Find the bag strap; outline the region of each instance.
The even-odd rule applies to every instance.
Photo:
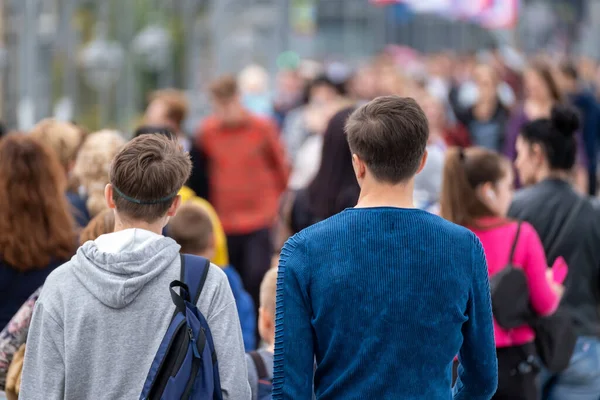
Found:
[[[513,264],[514,262],[514,257],[519,239],[520,234],[522,225],[522,221],[518,221],[517,224],[517,228],[515,236],[512,244],[511,251],[509,257],[509,264]]]
[[[194,256],[185,254],[181,254],[181,264],[183,281],[189,289],[190,298],[194,301],[192,304],[196,305],[204,286],[210,266],[210,261],[202,257]]]
[[[260,380],[268,378],[268,375],[266,367],[262,358],[258,352],[255,351],[251,351],[253,352],[248,353],[251,358],[252,359],[256,369],[257,371],[259,381]]]
[[[558,231],[557,236],[550,247],[547,256],[548,262],[552,262],[559,255],[556,254],[561,243],[564,239],[570,232],[579,213],[585,203],[585,199],[579,197],[579,200],[571,210],[566,219],[564,223],[558,226]],[[560,228],[562,225],[562,229]]]

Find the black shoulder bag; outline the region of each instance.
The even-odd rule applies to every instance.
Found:
[[[520,222],[510,255],[509,265],[490,279],[493,313],[498,324],[505,329],[513,329],[519,326],[528,325],[532,327],[536,333],[535,343],[538,354],[546,368],[553,373],[560,373],[568,367],[577,339],[573,329],[571,316],[563,310],[559,309],[552,315],[543,317],[537,315],[531,308],[529,300],[529,291],[526,277],[522,270],[514,267],[514,254],[520,231]],[[548,254],[548,259],[556,253],[560,244],[571,230],[575,220],[580,211],[584,201],[580,200],[570,212]]]
[[[512,329],[520,326],[527,325],[533,316],[530,308],[528,284],[525,275],[522,270],[514,267],[514,255],[519,238],[521,229],[521,222],[519,221],[515,237],[513,241],[512,247],[506,267],[491,277],[490,282],[493,314],[498,324],[505,329]]]

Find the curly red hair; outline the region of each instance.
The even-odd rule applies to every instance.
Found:
[[[66,179],[64,171],[56,155],[48,148],[32,137],[20,134],[12,134],[0,140],[0,258],[12,267],[21,271],[43,268],[52,260],[66,260],[72,255],[76,244],[75,224],[65,195]]]

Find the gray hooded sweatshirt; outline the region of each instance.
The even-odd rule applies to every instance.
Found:
[[[28,336],[20,399],[138,399],[151,364],[175,309],[169,293],[169,283],[180,277],[179,245],[171,239],[141,229],[130,229],[101,236],[96,240],[85,243],[71,260],[51,273],[47,279],[35,308]],[[209,323],[215,345],[224,399],[250,399],[250,395],[241,329],[234,299],[225,274],[212,264],[197,306]]]

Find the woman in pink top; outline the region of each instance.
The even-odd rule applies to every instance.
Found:
[[[531,305],[534,311],[541,315],[551,314],[557,308],[560,298],[560,287],[547,278],[547,262],[541,242],[534,228],[523,221],[517,242],[513,260],[509,260],[512,246],[517,232],[518,222],[506,219],[506,215],[512,199],[513,172],[509,161],[498,154],[488,150],[475,147],[463,150],[455,148],[448,150],[445,164],[441,197],[441,216],[453,222],[471,229],[481,240],[486,256],[490,277],[507,266],[511,261],[517,268],[522,268],[527,278]],[[534,331],[526,325],[510,330],[503,329],[494,321],[499,373],[499,387],[494,399],[516,399],[537,400],[536,378],[537,368],[535,361]]]

